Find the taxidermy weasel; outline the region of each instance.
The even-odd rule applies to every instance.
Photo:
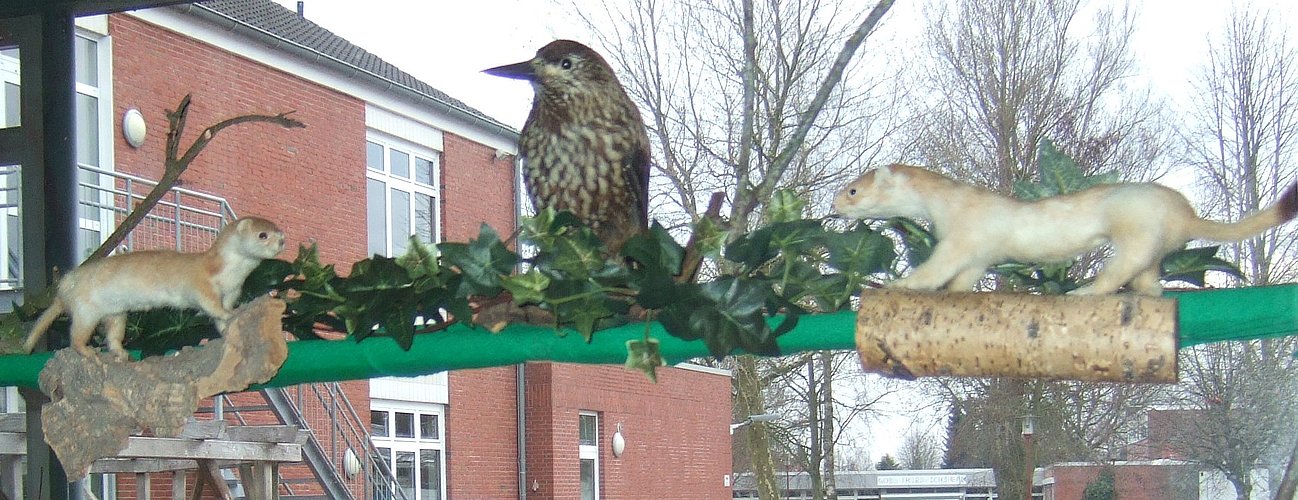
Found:
[[[29,353],[58,316],[65,311],[71,316],[70,345],[82,354],[97,360],[88,344],[96,327],[102,323],[109,350],[121,361],[128,359],[123,343],[128,312],[164,307],[197,308],[215,320],[218,329],[223,331],[239,296],[245,279],[262,260],[276,256],[284,248],[284,234],[273,222],[255,217],[243,217],[226,226],[209,249],[200,253],[183,253],[165,250],[141,251],[112,256],[82,265],[68,273],[59,281],[55,298],[50,307],[39,316],[23,347]]]
[[[930,258],[890,287],[921,290],[970,290],[984,277],[989,266],[1009,260],[1028,262],[1062,262],[1107,243],[1112,246],[1113,255],[1090,284],[1069,293],[1076,294],[1107,294],[1128,283],[1137,294],[1158,295],[1163,291],[1159,281],[1161,259],[1193,239],[1229,242],[1242,240],[1292,219],[1298,211],[1298,184],[1290,187],[1274,205],[1232,224],[1201,219],[1184,196],[1169,188],[1153,183],[1102,184],[1082,191],[1029,202],[1012,199],[975,186],[963,184],[924,168],[895,164],[867,172],[836,193],[832,209],[849,218],[884,218],[896,216],[930,220],[938,242]]]

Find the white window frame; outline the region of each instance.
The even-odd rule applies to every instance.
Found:
[[[601,499],[601,466],[599,457],[600,429],[601,424],[599,414],[593,411],[580,411],[578,415],[578,431],[579,485],[580,483],[580,461],[592,460],[594,465],[594,495],[596,499]],[[580,439],[581,419],[584,417],[593,417],[595,422],[595,437],[594,444],[589,445],[581,444]]]
[[[445,405],[389,400],[371,400],[371,411],[386,412],[388,417],[389,436],[370,436],[374,447],[388,450],[385,458],[390,469],[395,473],[396,456],[398,452],[411,452],[415,453],[414,478],[414,496],[408,497],[412,500],[429,500],[422,497],[419,486],[422,478],[422,471],[419,460],[419,453],[424,450],[434,450],[438,452],[440,465],[439,475],[439,499],[447,499],[447,475],[448,465],[446,447],[446,430]],[[413,437],[395,437],[395,413],[411,413],[413,420]],[[422,432],[420,415],[436,415],[438,430],[436,439],[421,439]]]
[[[402,245],[415,233],[416,223],[415,194],[430,196],[433,201],[432,228],[431,241],[425,243],[440,243],[442,201],[440,180],[442,164],[442,154],[438,150],[371,129],[367,133],[366,142],[380,145],[384,150],[381,170],[366,167],[367,190],[371,180],[383,183],[384,225],[386,241],[381,254],[387,256],[397,256],[394,250],[399,241]],[[392,200],[393,189],[402,191],[410,195],[408,215],[411,226],[410,234],[397,235],[393,233]],[[410,156],[410,170],[408,178],[391,173],[391,154],[393,150],[402,152]],[[417,183],[414,167],[416,158],[421,158],[432,162],[431,184]],[[367,203],[367,225],[370,208]]]
[[[19,191],[3,189],[0,193],[0,290],[16,290],[22,288],[21,227],[19,227],[19,248],[15,249],[10,248],[9,242],[10,238],[9,223],[11,219],[20,217],[21,200]],[[19,61],[12,57],[0,56],[0,86],[8,84],[20,85]],[[21,167],[16,165],[0,165],[0,175],[6,176],[13,175],[21,176]],[[16,264],[18,268],[16,275],[10,272],[9,256],[13,251],[18,257]],[[7,179],[0,179],[1,187]],[[1,117],[5,110],[0,110]]]
[[[97,72],[97,81],[95,86],[76,82],[76,94],[96,98],[96,125],[98,166],[78,163],[80,169],[95,168],[104,171],[114,171],[114,139],[115,122],[113,114],[112,38],[78,26],[75,36],[95,43],[95,52]],[[96,232],[98,236],[97,240],[79,241],[79,248],[84,249],[87,253],[106,241],[115,224],[114,210],[101,208],[95,218],[84,218],[78,213],[79,229]],[[97,188],[98,198],[89,200],[83,199],[82,202],[96,202],[102,207],[112,207],[113,203],[112,191],[115,181],[112,176],[104,174],[94,174],[86,176],[94,180],[88,182]],[[80,172],[77,181],[81,182]]]

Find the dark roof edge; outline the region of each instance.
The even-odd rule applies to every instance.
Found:
[[[310,60],[340,71],[350,77],[359,76],[379,83],[422,104],[426,103],[437,109],[443,110],[472,124],[476,124],[490,133],[500,134],[507,138],[516,140],[520,132],[505,124],[487,116],[474,113],[429,94],[399,83],[315,49],[285,38],[198,3],[193,3],[170,7],[182,13],[189,13],[213,23],[226,26],[232,32],[243,32],[268,42],[274,48],[284,48]]]

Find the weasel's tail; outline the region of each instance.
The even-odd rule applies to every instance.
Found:
[[[48,308],[40,315],[24,343],[24,349],[27,353],[31,353],[35,347],[55,320],[64,312],[65,306],[62,300],[56,297]]]
[[[1222,242],[1234,242],[1248,238],[1293,219],[1298,213],[1298,182],[1284,192],[1276,203],[1263,210],[1245,217],[1237,222],[1231,223],[1203,220],[1191,230],[1191,238],[1211,240]]]

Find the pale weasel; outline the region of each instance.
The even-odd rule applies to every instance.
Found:
[[[125,334],[127,312],[164,307],[197,308],[213,318],[222,332],[238,299],[245,279],[262,260],[276,256],[284,248],[284,234],[274,223],[261,218],[243,217],[226,226],[209,249],[200,253],[185,253],[163,250],[141,251],[112,256],[83,265],[71,271],[59,281],[55,299],[49,308],[40,315],[23,346],[30,352],[56,318],[66,310],[71,318],[70,345],[92,359],[95,353],[88,345],[95,329],[102,322],[108,347],[121,361],[128,358],[122,344]]]
[[[1015,200],[918,167],[895,164],[869,171],[840,190],[833,201],[833,210],[850,218],[884,218],[896,216],[930,220],[938,242],[930,258],[906,277],[890,284],[895,287],[922,290],[970,290],[984,277],[989,266],[1011,260],[1040,263],[1065,261],[1108,242],[1114,254],[1090,285],[1070,292],[1076,294],[1109,294],[1127,283],[1137,294],[1158,295],[1163,291],[1159,282],[1161,258],[1193,239],[1229,242],[1242,240],[1292,219],[1298,211],[1298,185],[1291,186],[1274,205],[1232,224],[1201,219],[1182,194],[1155,183],[1107,184],[1072,193],[1030,202]]]

